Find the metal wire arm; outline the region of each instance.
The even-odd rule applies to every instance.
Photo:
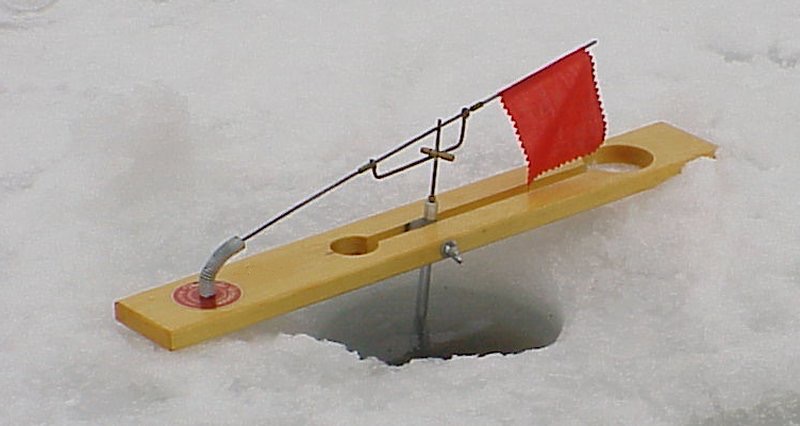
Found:
[[[466,122],[471,113],[484,106],[486,101],[476,103],[470,107],[462,108],[461,112],[412,138],[375,159],[370,159],[367,163],[305,199],[258,227],[241,239],[246,241],[289,215],[359,175],[368,171],[372,172],[374,178],[380,180],[407,170],[433,159],[435,156],[427,155],[422,158],[415,160],[384,173],[379,173],[377,169],[379,164],[435,133],[440,133],[443,128],[461,119],[461,128],[458,142],[441,151],[437,151],[436,155],[448,154],[460,148],[464,143],[466,128]]]
[[[479,103],[482,104],[474,109],[468,108],[462,108],[461,113],[443,122],[439,120],[436,126],[412,139],[395,149],[376,160],[372,158],[367,165],[372,171],[373,178],[380,180],[402,172],[425,163],[430,160],[437,158],[441,158],[450,161],[455,160],[454,156],[448,154],[456,150],[462,146],[464,141],[466,129],[466,122],[471,112],[479,108],[484,103]],[[378,164],[384,160],[396,154],[428,136],[435,133],[438,141],[441,134],[441,130],[448,125],[453,123],[459,118],[461,118],[461,127],[458,142],[442,150],[432,150],[429,148],[422,148],[421,151],[426,156],[397,167],[381,174],[378,170]]]
[[[378,180],[384,179],[423,164],[434,159],[434,169],[432,174],[431,183],[430,197],[434,196],[439,159],[453,161],[456,157],[451,153],[463,145],[466,131],[466,122],[471,113],[482,107],[486,101],[476,103],[469,107],[462,108],[461,112],[444,121],[438,120],[436,126],[414,137],[375,159],[370,159],[367,163],[320,190],[264,223],[243,237],[232,237],[216,249],[214,253],[204,266],[199,278],[199,291],[202,298],[213,298],[216,293],[215,282],[217,273],[228,259],[243,249],[246,241],[288,216],[361,174],[371,171],[374,178]],[[426,156],[383,173],[378,172],[379,164],[433,134],[437,135],[434,149],[423,147],[420,152]],[[441,133],[443,128],[460,120],[461,124],[458,142],[442,150],[440,148]],[[492,100],[498,96],[496,95],[488,100]]]
[[[244,242],[248,240],[303,207],[361,174],[371,171],[373,177],[378,180],[387,178],[433,160],[434,164],[432,173],[429,199],[434,199],[439,158],[450,162],[456,158],[451,153],[460,148],[464,143],[466,128],[466,122],[471,113],[481,108],[487,103],[501,96],[504,89],[468,107],[462,108],[461,112],[443,121],[438,119],[437,125],[412,138],[380,156],[370,160],[365,164],[303,200],[264,223],[243,237],[233,237],[221,245],[214,253],[203,268],[199,282],[202,297],[214,297],[215,292],[214,281],[217,273],[228,259],[244,248]],[[435,149],[427,148],[422,148],[421,152],[425,156],[384,172],[380,172],[377,167],[384,161],[433,134],[437,135]],[[441,133],[443,128],[460,120],[461,124],[458,142],[444,149],[440,149]],[[593,40],[578,49],[587,49],[595,44],[597,40]],[[525,77],[521,81],[530,77],[541,70],[537,70]],[[506,88],[514,87],[515,83]]]

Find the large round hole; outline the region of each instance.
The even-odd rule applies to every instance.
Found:
[[[586,159],[586,163],[590,170],[594,170],[613,173],[623,173],[636,171],[640,169],[648,167],[653,162],[654,158],[650,152],[641,148],[627,145],[611,145],[602,147],[596,153]]]
[[[525,256],[515,255],[530,250],[532,236],[516,237],[467,253],[462,266],[447,260],[436,263],[433,268],[427,324],[430,345],[426,351],[415,351],[416,336],[414,326],[418,271],[414,270],[357,290],[292,312],[239,332],[240,338],[271,332],[309,335],[318,339],[341,343],[364,358],[373,357],[393,365],[400,365],[417,358],[449,358],[455,355],[511,354],[547,346],[555,342],[561,333],[563,322],[557,288],[543,266]]]
[[[374,251],[378,245],[377,241],[375,241],[369,238],[361,236],[349,236],[351,237],[346,237],[333,241],[330,246],[333,251],[339,254],[346,255],[362,255]]]
[[[350,305],[328,321],[317,337],[345,344],[349,350],[356,351],[362,358],[375,357],[391,365],[400,365],[417,358],[439,358],[448,359],[456,355],[484,355],[493,353],[510,354],[547,346],[556,340],[562,327],[555,311],[539,305],[529,305],[501,292],[478,291],[463,287],[450,286],[439,282],[431,285],[427,326],[429,345],[422,349],[414,349],[417,340],[413,325],[414,319],[416,288],[408,285],[394,288],[384,288]]]
[[[520,265],[507,274],[498,274],[487,266],[493,259],[478,259],[471,255],[469,263],[461,266],[440,261],[434,267],[430,293],[427,327],[429,344],[425,350],[415,350],[414,320],[417,286],[417,271],[412,271],[348,294],[300,310],[268,322],[265,326],[286,333],[305,333],[317,338],[341,343],[364,358],[374,357],[392,365],[400,365],[417,358],[449,358],[455,355],[484,355],[493,353],[510,354],[547,346],[556,341],[562,329],[562,320],[550,289],[524,281],[524,267]]]

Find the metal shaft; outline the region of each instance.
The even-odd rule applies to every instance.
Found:
[[[419,275],[415,310],[414,325],[414,335],[413,350],[416,352],[424,352],[428,350],[430,342],[427,330],[427,316],[429,303],[430,285],[432,269],[432,264],[428,264],[419,269]]]
[[[417,288],[417,292],[414,321],[414,332],[412,346],[412,350],[417,353],[426,351],[429,346],[429,335],[427,329],[427,318],[429,302],[430,286],[432,270],[432,264],[428,264],[420,268]],[[438,203],[434,197],[429,197],[425,202],[424,206],[423,221],[418,222],[417,227],[421,227],[436,221],[438,210]]]

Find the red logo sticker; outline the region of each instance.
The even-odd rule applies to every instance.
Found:
[[[216,294],[214,296],[207,298],[200,297],[199,292],[199,286],[198,282],[193,282],[182,285],[176,288],[172,293],[172,297],[175,302],[181,305],[192,308],[201,309],[212,309],[228,305],[235,302],[241,297],[242,291],[238,286],[227,282],[219,281],[215,281]]]

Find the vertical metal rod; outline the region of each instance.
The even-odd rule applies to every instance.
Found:
[[[414,352],[426,352],[430,346],[429,336],[427,329],[427,317],[429,302],[430,285],[432,268],[432,264],[428,264],[420,268],[418,281],[416,303],[414,323],[414,341],[413,348]]]
[[[433,160],[433,164],[429,197],[429,199],[434,199],[435,197],[438,172],[439,158],[438,154],[440,150],[441,146],[441,142],[442,120],[438,118],[437,123],[435,143],[435,150],[437,154]]]
[[[417,292],[414,321],[414,332],[412,346],[412,351],[418,353],[427,351],[429,347],[429,336],[427,328],[427,318],[429,302],[430,286],[432,271],[432,264],[428,264],[420,268],[417,288]],[[420,227],[436,221],[438,210],[438,203],[434,197],[425,201],[423,219]]]

